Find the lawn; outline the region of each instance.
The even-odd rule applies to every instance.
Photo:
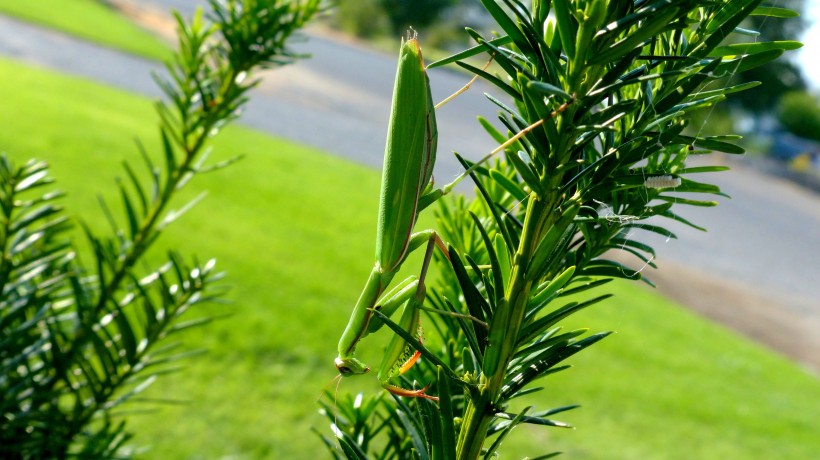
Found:
[[[336,372],[332,365],[337,337],[372,263],[378,172],[329,155],[236,126],[227,129],[215,145],[214,158],[223,159],[242,152],[248,157],[228,169],[208,175],[190,185],[189,196],[208,189],[208,198],[167,232],[163,245],[203,257],[215,257],[229,274],[231,304],[207,307],[207,312],[230,316],[184,336],[187,347],[208,349],[208,353],[190,361],[183,372],[161,378],[150,391],[152,397],[179,400],[185,404],[151,406],[157,412],[130,416],[129,426],[138,434],[133,443],[153,446],[142,458],[204,459],[325,458],[320,442],[308,429],[315,425],[327,433],[314,403]],[[562,415],[578,429],[521,429],[502,449],[504,459],[557,449],[567,452],[566,458],[648,459],[813,458],[820,450],[816,417],[820,412],[820,380],[779,356],[697,316],[636,284],[618,284],[609,289],[617,297],[573,320],[572,325],[620,332],[571,360],[575,367],[542,382],[547,390],[526,403],[542,408],[578,403],[585,407]],[[156,146],[155,126],[150,101],[109,88],[0,60],[0,74],[5,76],[0,89],[0,149],[19,161],[32,157],[49,160],[60,188],[70,193],[65,204],[81,218],[95,226],[102,225],[95,195],[115,196],[114,179],[124,158],[139,164],[132,138],[141,137],[149,147]],[[344,380],[340,391],[378,390],[374,377]]]
[[[169,47],[158,38],[135,24],[98,0],[40,0],[32,1],[10,0],[0,0],[0,14],[5,14],[52,28],[104,45],[151,59],[164,60],[170,57]]]

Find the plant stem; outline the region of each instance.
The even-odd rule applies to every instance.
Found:
[[[546,201],[533,193],[529,202],[520,243],[514,259],[510,278],[504,300],[498,307],[494,315],[498,315],[499,319],[493,318],[492,327],[500,328],[506,332],[502,347],[500,364],[492,375],[482,376],[482,390],[477,399],[470,400],[465,411],[464,420],[458,443],[458,460],[478,459],[488,428],[496,412],[495,403],[503,386],[507,367],[514,354],[517,341],[532,285],[532,280],[527,278],[527,270],[537,245],[544,233],[557,219],[557,213],[551,212],[554,207],[555,197],[550,197]]]
[[[480,454],[487,431],[492,420],[492,407],[491,400],[486,389],[480,393],[479,398],[470,400],[465,411],[462,428],[459,434],[457,449],[457,456],[458,460],[468,460],[477,459]]]

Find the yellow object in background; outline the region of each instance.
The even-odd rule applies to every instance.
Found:
[[[797,156],[792,159],[789,164],[790,168],[796,171],[801,172],[807,172],[811,169],[812,165],[812,156],[809,152],[804,152]]]

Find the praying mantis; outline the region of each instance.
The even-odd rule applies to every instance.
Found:
[[[418,40],[414,35],[402,43],[393,95],[391,117],[389,121],[377,225],[376,262],[340,339],[335,364],[341,376],[364,374],[370,370],[368,366],[355,357],[355,349],[361,339],[381,327],[383,322],[373,320],[373,310],[379,308],[388,317],[400,307],[404,310],[398,324],[407,331],[418,330],[420,307],[426,294],[424,278],[433,250],[436,245],[447,255],[447,249],[432,229],[412,234],[419,212],[442,194],[432,188],[431,181],[437,146],[437,129],[431,92]],[[392,378],[408,370],[418,358],[418,352],[413,353],[402,338],[394,336],[386,352],[378,373],[378,378],[383,387],[392,393],[402,396],[435,398],[425,394],[423,390],[408,390],[389,383]],[[404,280],[389,292],[385,291],[409,253],[427,242],[427,252],[421,274]]]
[[[376,331],[385,324],[373,316],[377,309],[388,317],[401,308],[402,314],[398,323],[401,328],[420,337],[420,314],[426,294],[424,281],[434,249],[438,247],[445,256],[450,258],[446,246],[433,230],[413,231],[419,212],[448,192],[477,166],[504,149],[544,121],[538,121],[521,131],[499,146],[450,183],[440,189],[434,189],[432,181],[433,167],[435,163],[438,132],[430,87],[418,40],[415,34],[402,43],[394,89],[386,146],[378,215],[376,245],[376,261],[338,344],[338,355],[334,363],[341,377],[368,373],[371,369],[354,355],[356,347],[363,338]],[[377,377],[383,388],[398,396],[438,399],[425,393],[427,388],[412,390],[399,387],[390,381],[411,368],[421,354],[399,335],[394,335],[384,355]],[[388,286],[409,254],[426,243],[426,252],[419,276],[405,279],[388,291]],[[573,101],[574,97],[549,115],[554,116],[563,111]],[[472,84],[474,78],[467,85],[439,105],[447,102]]]

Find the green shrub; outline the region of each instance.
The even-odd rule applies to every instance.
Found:
[[[785,129],[795,135],[809,139],[820,141],[820,102],[816,97],[809,93],[802,91],[795,91],[785,94],[782,98],[778,106],[777,115],[778,120]]]
[[[440,17],[441,13],[451,6],[456,3],[455,0],[379,0],[383,10],[386,12],[392,27],[392,31],[396,34],[400,34],[410,27],[418,29],[426,28]]]
[[[354,36],[365,38],[372,38],[387,35],[390,31],[390,21],[379,0],[339,0],[333,16],[333,22],[342,30]]]
[[[62,194],[54,190],[46,163],[33,160],[18,165],[0,156],[0,385],[0,457],[10,459],[69,458],[126,458],[134,452],[126,446],[131,435],[126,429],[122,404],[134,400],[160,376],[176,369],[180,360],[191,354],[174,342],[177,332],[209,322],[209,318],[196,317],[183,321],[189,310],[221,297],[223,290],[214,262],[182,257],[177,251],[147,256],[165,228],[188,210],[196,200],[174,210],[171,201],[198,173],[220,168],[226,164],[206,164],[210,141],[247,101],[247,92],[257,84],[247,74],[276,63],[285,65],[295,59],[286,47],[287,39],[319,11],[321,0],[249,0],[226,4],[211,0],[213,22],[205,22],[200,11],[189,24],[178,16],[180,49],[169,66],[170,80],[158,79],[167,101],[157,103],[161,142],[156,153],[140,145],[140,168],[126,161],[123,179],[118,182],[118,204],[112,207],[104,200],[101,211],[111,225],[103,234],[83,225],[83,233],[69,233],[69,215],[59,203]],[[75,241],[71,235],[85,236],[84,241]]]
[[[468,460],[494,457],[505,439],[518,426],[569,427],[553,416],[578,407],[572,404],[539,411],[521,405],[521,397],[543,391],[543,378],[571,367],[564,361],[607,337],[611,333],[563,329],[564,319],[611,297],[600,290],[614,279],[641,280],[646,267],[655,267],[655,250],[633,236],[639,230],[676,238],[663,222],[678,222],[703,230],[677,214],[681,206],[713,207],[710,195],[723,195],[718,186],[698,181],[698,173],[724,171],[722,166],[688,166],[688,157],[718,151],[733,154],[744,153],[733,135],[684,134],[692,113],[723,101],[727,94],[755,87],[754,83],[727,87],[723,76],[767,63],[795,46],[793,42],[754,42],[720,46],[750,14],[780,16],[781,9],[758,8],[761,0],[704,0],[611,2],[604,0],[534,0],[529,7],[515,0],[480,0],[497,23],[500,37],[486,37],[467,29],[477,46],[429,66],[454,63],[484,78],[513,102],[491,99],[499,108],[499,127],[481,118],[480,122],[500,146],[477,164],[458,156],[476,187],[475,197],[442,198],[437,209],[439,250],[428,242],[420,276],[389,284],[406,256],[381,258],[382,250],[398,240],[412,250],[433,239],[428,230],[411,235],[412,228],[380,227],[377,237],[377,261],[340,342],[336,363],[342,377],[366,372],[368,367],[353,356],[357,345],[384,324],[393,338],[389,352],[401,351],[394,344],[405,344],[404,354],[386,355],[377,377],[393,398],[350,398],[323,405],[341,449],[325,438],[335,458],[427,458]],[[422,94],[404,98],[404,85],[397,84],[386,153],[380,216],[399,203],[415,213],[451,190],[452,183],[439,190],[429,180],[435,153],[435,111]],[[463,61],[483,52],[497,64],[498,74],[490,74]],[[395,195],[395,169],[413,167],[407,193]],[[419,324],[434,330],[441,340],[422,343]],[[439,269],[435,280],[425,269],[435,253]],[[401,305],[401,319],[389,317],[409,287],[413,289]],[[400,55],[399,83],[403,83],[409,53]],[[401,364],[416,352],[425,359],[422,365]],[[630,264],[612,258],[618,250],[635,259]],[[429,314],[421,324],[414,314],[423,309]],[[407,130],[406,143],[393,137]],[[406,108],[395,101],[416,100]],[[397,157],[393,145],[404,145]]]

